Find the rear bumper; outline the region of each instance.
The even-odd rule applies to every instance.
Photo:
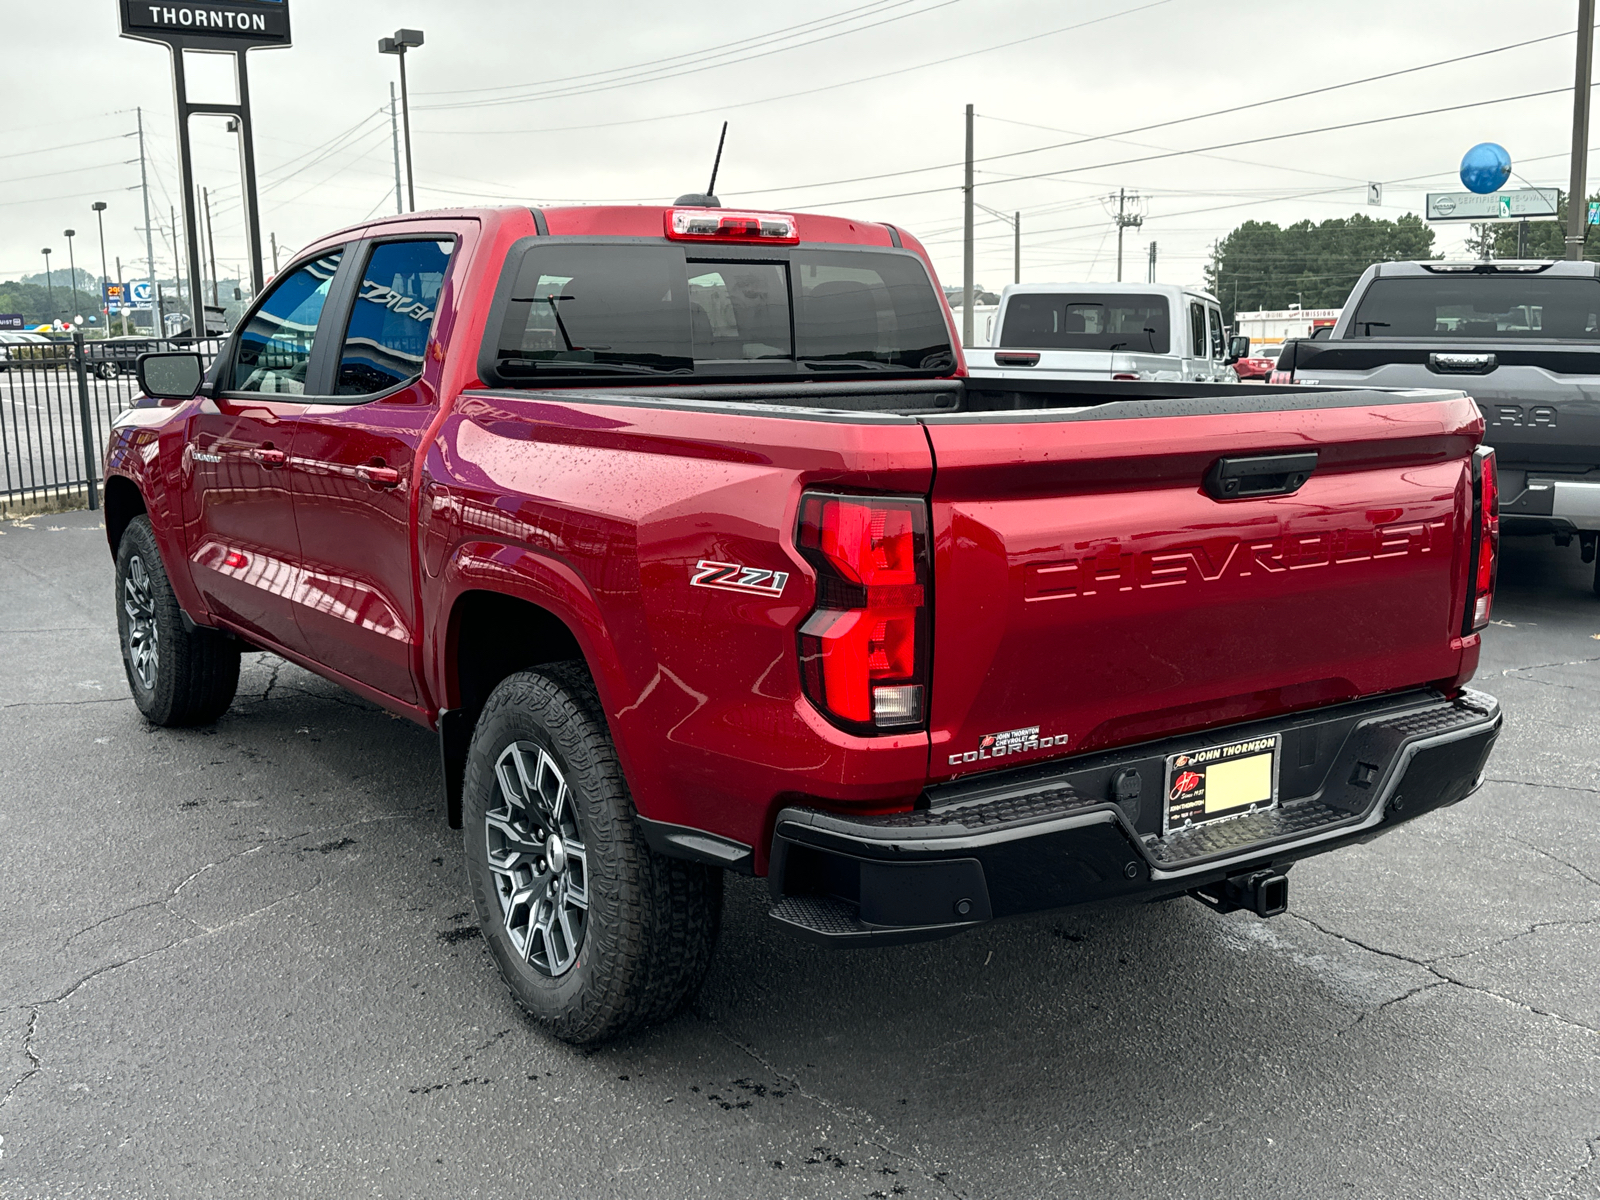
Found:
[[[1265,868],[1280,872],[1301,858],[1371,837],[1424,813],[1458,802],[1475,791],[1503,720],[1495,698],[1468,690],[1450,700],[1435,692],[1419,692],[1201,734],[1201,745],[1281,733],[1279,807],[1160,836],[1149,812],[1163,800],[1165,756],[1196,746],[1194,736],[1054,764],[1047,772],[1027,768],[928,793],[925,807],[889,816],[855,817],[802,808],[783,809],[776,820],[769,877],[774,918],[801,936],[833,945],[885,944],[941,937],[996,919],[1066,907],[1166,898]],[[1108,780],[1131,769],[1156,782],[1144,800],[1110,800]]]
[[[1526,472],[1526,483],[1523,491],[1503,502],[1501,511],[1503,527],[1507,533],[1541,533],[1554,530],[1600,530],[1600,480],[1591,473],[1579,478],[1565,477],[1532,470]]]

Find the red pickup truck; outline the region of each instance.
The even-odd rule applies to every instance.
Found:
[[[152,353],[138,363],[144,398],[118,420],[106,457],[105,511],[127,676],[139,709],[158,726],[211,722],[231,703],[242,649],[268,649],[438,733],[447,820],[462,828],[470,884],[486,939],[516,1000],[561,1038],[590,1043],[670,1014],[699,984],[718,933],[724,870],[767,876],[776,920],[822,943],[847,946],[930,938],[1041,909],[1193,896],[1216,908],[1282,912],[1292,862],[1374,835],[1473,792],[1502,722],[1495,699],[1467,689],[1492,601],[1497,545],[1495,471],[1478,408],[1462,392],[966,379],[953,322],[922,246],[895,226],[822,216],[730,211],[692,196],[673,206],[451,211],[390,218],[321,239],[279,273],[203,379],[197,356]]]

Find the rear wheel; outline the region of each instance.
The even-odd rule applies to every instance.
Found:
[[[239,644],[210,629],[185,629],[181,613],[164,568],[148,518],[141,515],[128,524],[118,548],[116,582],[117,619],[123,660],[132,696],[141,713],[156,726],[185,726],[211,723],[229,707],[236,691],[240,666]]]
[[[656,855],[643,839],[593,684],[581,664],[565,663],[510,675],[492,693],[474,730],[464,782],[464,838],[469,881],[483,934],[513,999],[535,1020],[564,1041],[593,1045],[671,1015],[695,992],[708,968],[721,920],[721,870]]]
[[[96,371],[100,378],[106,380],[116,379],[120,371],[119,364],[114,361],[106,360],[97,365]]]

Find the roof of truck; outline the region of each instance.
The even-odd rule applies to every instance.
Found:
[[[663,237],[671,213],[677,209],[702,207],[686,205],[586,205],[551,207],[525,205],[439,209],[381,217],[331,233],[327,237],[354,235],[373,228],[438,219],[464,218],[492,222],[517,219],[536,213],[552,236],[631,237]],[[921,246],[914,237],[889,224],[862,219],[811,213],[792,213],[766,208],[724,205],[719,211],[731,214],[747,212],[770,213],[794,219],[801,241],[893,247],[898,240],[913,247]]]

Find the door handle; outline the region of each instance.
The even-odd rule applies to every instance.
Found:
[[[359,464],[356,469],[368,482],[379,486],[388,487],[398,486],[401,477],[398,469],[382,465],[372,464]]]
[[[1218,459],[1209,469],[1203,481],[1204,490],[1215,500],[1231,500],[1293,494],[1307,481],[1318,465],[1318,453],[1310,452]]]
[[[286,452],[268,446],[255,448],[248,455],[255,461],[265,466],[272,467],[282,466],[287,462],[288,456]]]

